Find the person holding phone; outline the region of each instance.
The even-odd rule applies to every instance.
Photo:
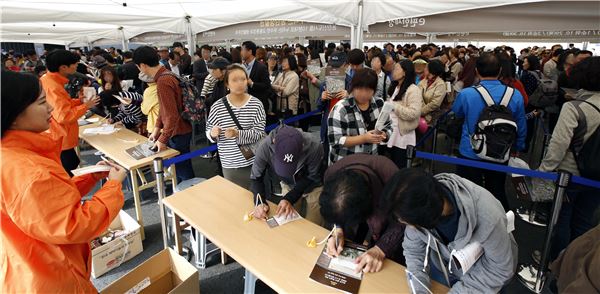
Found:
[[[350,97],[341,101],[335,105],[329,116],[328,123],[328,135],[330,147],[329,158],[330,165],[349,155],[360,153],[378,155],[378,145],[387,141],[391,134],[391,124],[388,123],[381,131],[375,130],[376,123],[384,104],[383,99],[374,96],[377,86],[378,78],[376,73],[371,68],[356,70],[351,82],[352,93]]]
[[[71,178],[64,169],[60,160],[64,131],[53,116],[53,108],[46,100],[45,92],[34,75],[2,71],[1,82],[11,87],[2,87],[1,130],[1,152],[3,162],[0,175],[2,183],[0,201],[2,226],[0,256],[3,261],[0,290],[4,293],[82,293],[97,292],[90,280],[91,270],[91,251],[89,242],[107,229],[125,203],[121,184],[127,173],[125,169],[109,162],[102,162],[98,164],[112,166],[109,172],[88,174]],[[88,200],[82,203],[82,198],[94,188],[99,180],[107,177],[106,183]]]

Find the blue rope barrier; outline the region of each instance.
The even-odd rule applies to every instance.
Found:
[[[578,176],[573,176],[571,180],[574,183],[586,186],[595,188],[600,189],[600,181],[596,181],[585,178]]]
[[[513,167],[505,165],[491,163],[475,160],[465,159],[423,152],[417,151],[416,154],[417,157],[426,159],[448,163],[458,165],[468,166],[476,168],[491,170],[514,174],[525,175],[525,176],[541,178],[549,180],[556,181],[558,177],[558,173],[541,172],[541,171],[518,168]]]
[[[164,166],[168,166],[206,154],[217,150],[217,146],[218,145],[214,144],[207,147],[196,150],[189,153],[183,154],[163,161]],[[321,113],[320,109],[310,112],[285,119],[283,122],[286,124],[292,123]],[[275,123],[266,127],[265,129],[266,133],[271,131],[280,125],[280,123]]]

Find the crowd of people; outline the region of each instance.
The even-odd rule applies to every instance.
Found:
[[[555,46],[550,49],[534,47],[518,52],[506,45],[488,50],[474,46],[403,45],[353,49],[347,44],[329,44],[324,49],[296,44],[261,48],[250,40],[231,50],[205,45],[192,52],[176,41],[171,48],[143,46],[131,51],[109,50],[54,50],[39,57],[33,52],[2,56],[2,85],[2,111],[2,253],[5,264],[3,289],[7,292],[31,292],[50,289],[77,292],[94,290],[89,280],[89,241],[106,229],[124,203],[120,185],[126,171],[110,162],[111,172],[72,178],[71,170],[78,168],[78,119],[90,111],[149,137],[158,152],[172,147],[182,154],[190,152],[192,133],[197,129],[219,148],[214,157],[220,168],[216,173],[253,192],[256,204],[265,199],[278,201],[276,215],[291,215],[294,211],[320,226],[335,228],[326,250],[334,257],[342,252],[344,240],[369,245],[369,250],[358,259],[357,269],[367,273],[381,271],[385,257],[401,263],[421,283],[415,283],[417,293],[426,293],[431,278],[450,287],[452,293],[501,291],[513,279],[518,263],[517,247],[505,214],[511,207],[506,193],[506,173],[458,165],[455,173],[429,174],[418,160],[407,166],[407,147],[422,142],[418,149],[432,153],[433,142],[427,131],[443,127],[457,142],[457,150],[448,150],[449,155],[476,161],[507,165],[510,157],[530,157],[535,121],[545,119],[552,135],[538,170],[551,172],[563,170],[576,175],[585,174],[577,160],[600,125],[600,58],[585,50]],[[600,201],[597,190],[571,184],[560,215],[551,256],[553,260],[572,242],[597,226]],[[317,108],[321,113],[320,136],[312,135],[306,122],[278,126],[267,135],[264,126]],[[597,281],[585,280],[585,273],[598,263],[581,263],[583,273],[559,280],[558,289],[600,289]],[[451,255],[476,243],[484,251],[471,268],[462,269]],[[178,183],[195,177],[190,159],[176,165]],[[79,201],[98,180],[109,178],[89,202]],[[189,98],[194,99],[200,119],[185,119],[182,113],[190,110]],[[252,215],[263,220],[270,210],[267,204],[257,204]],[[185,84],[195,88],[191,98]],[[281,197],[273,196],[280,189]]]

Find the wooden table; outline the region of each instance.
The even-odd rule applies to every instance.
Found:
[[[98,122],[79,127],[79,138],[83,140],[91,146],[101,152],[121,166],[129,170],[130,174],[136,214],[136,218],[141,227],[141,235],[143,240],[145,237],[141,206],[140,191],[154,187],[156,183],[154,179],[147,181],[142,169],[153,165],[154,158],[159,157],[165,159],[177,156],[179,152],[173,149],[169,149],[149,157],[137,160],[126,153],[125,150],[143,143],[147,141],[147,138],[127,129],[123,126],[119,131],[109,135],[96,135],[84,134],[84,130],[90,128],[99,127],[102,122]],[[172,183],[174,189],[177,184],[175,167],[173,164],[169,170]],[[95,114],[92,118],[101,118]]]
[[[164,199],[164,204],[173,211],[177,218],[182,218],[246,268],[246,284],[245,293],[253,293],[253,286],[247,283],[256,281],[249,276],[254,275],[279,293],[332,293],[332,289],[309,279],[310,274],[324,245],[313,248],[307,247],[306,242],[314,236],[321,240],[329,234],[327,230],[304,219],[272,229],[262,220],[243,221],[243,215],[253,208],[252,193],[220,177],[214,177],[206,181]],[[409,293],[404,267],[386,258],[382,272],[364,274],[360,290],[361,293]],[[432,281],[433,292],[440,293],[449,291],[443,286]],[[275,206],[270,202],[272,212]],[[175,221],[173,225],[177,226],[179,222]],[[181,238],[177,233],[175,239]]]

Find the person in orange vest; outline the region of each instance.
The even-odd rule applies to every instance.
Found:
[[[90,241],[104,232],[122,208],[124,201],[121,183],[126,178],[126,169],[105,161],[98,164],[112,166],[109,172],[89,174],[71,178],[61,166],[60,158],[62,138],[60,128],[51,115],[53,109],[48,103],[36,75],[10,72],[2,70],[1,83],[10,87],[1,87],[1,131],[0,150],[2,158],[0,178],[1,237],[0,256],[1,263],[0,280],[0,293],[98,293],[90,281],[91,269],[91,258]],[[107,178],[107,183],[88,200],[82,203],[82,196],[87,195],[101,178]]]
[[[58,49],[49,53],[46,59],[46,65],[49,72],[40,78],[42,86],[47,96],[47,101],[54,109],[52,115],[66,133],[63,139],[62,146],[62,151],[60,156],[62,164],[68,174],[72,176],[71,170],[76,169],[80,162],[79,158],[75,150],[78,144],[79,132],[78,119],[85,114],[87,110],[96,105],[100,102],[100,97],[96,97],[83,103],[81,99],[72,99],[68,92],[65,90],[65,86],[69,81],[68,77],[76,72],[79,59],[77,55],[69,51],[62,49]]]

